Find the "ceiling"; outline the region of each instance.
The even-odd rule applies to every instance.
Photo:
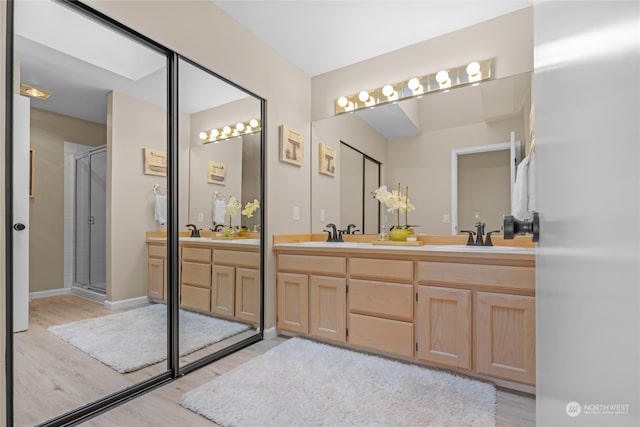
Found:
[[[426,0],[399,1],[387,0],[369,1],[355,0],[331,1],[327,0],[301,1],[211,0],[217,5],[288,60],[297,66],[309,76],[315,76],[386,53],[533,5],[533,1],[506,0],[490,1],[475,0],[469,1],[450,0],[446,1]]]
[[[323,1],[225,1],[211,0],[310,77],[342,67],[531,5],[533,1]],[[102,28],[86,17],[73,13],[59,3],[43,0],[16,2],[15,49],[21,61],[21,82],[52,91],[53,95],[48,101],[32,100],[36,107],[99,123],[106,123],[107,95],[113,89],[158,105],[164,105],[166,81],[163,56],[143,48],[137,43],[107,28]],[[180,110],[189,113],[220,105],[246,96],[243,92],[223,83],[192,66],[181,73],[198,91],[192,94],[181,93]],[[215,99],[202,97],[201,93],[217,93]]]

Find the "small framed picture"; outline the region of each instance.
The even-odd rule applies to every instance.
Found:
[[[336,149],[330,146],[321,143],[319,146],[319,173],[331,176],[335,176],[336,168],[337,154]]]
[[[165,151],[154,150],[147,148],[143,148],[144,158],[144,174],[151,175],[162,176],[166,176],[167,172],[167,155]]]
[[[35,183],[35,154],[34,149],[30,149],[30,162],[29,166],[30,170],[29,181],[29,195],[32,199],[35,195],[34,189]]]
[[[304,160],[304,142],[302,133],[292,129],[284,125],[281,126],[280,145],[280,161],[288,163],[298,166],[303,166]]]
[[[211,161],[208,161],[207,172],[207,179],[208,183],[221,185],[225,185],[226,179],[226,165],[223,163]]]

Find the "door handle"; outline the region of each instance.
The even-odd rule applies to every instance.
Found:
[[[21,231],[25,229],[27,227],[23,224],[21,223],[17,223],[13,225],[13,229],[17,231]]]

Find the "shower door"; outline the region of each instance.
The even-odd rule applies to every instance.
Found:
[[[75,204],[75,285],[104,294],[106,290],[106,149],[102,148],[83,154],[76,158],[76,172],[75,181],[76,187]]]

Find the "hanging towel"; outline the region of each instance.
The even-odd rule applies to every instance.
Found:
[[[213,222],[216,224],[224,224],[225,216],[226,205],[225,200],[215,199],[213,205]]]
[[[165,195],[156,194],[155,199],[155,211],[154,218],[160,225],[164,225],[167,220],[167,196]]]
[[[533,213],[536,209],[535,186],[535,162],[533,156],[528,156],[518,165],[516,173],[516,180],[514,184],[512,196],[512,215],[516,218],[520,220],[531,218]]]

